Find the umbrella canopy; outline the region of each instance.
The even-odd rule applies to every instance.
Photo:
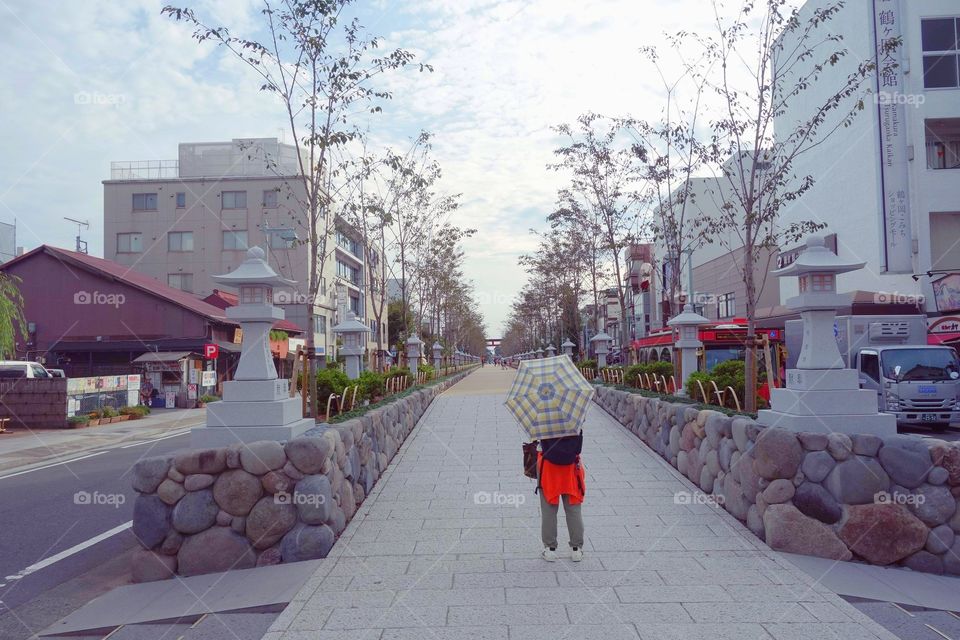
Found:
[[[551,438],[577,434],[585,418],[587,409],[596,389],[587,382],[568,357],[560,356],[540,359],[521,361],[514,383],[508,394],[505,404],[532,440]]]

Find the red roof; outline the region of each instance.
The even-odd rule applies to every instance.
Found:
[[[210,295],[203,299],[204,302],[222,309],[237,305],[239,301],[237,294],[223,291],[215,288]],[[276,322],[272,328],[292,333],[303,333],[303,329],[291,321],[285,319]]]
[[[72,266],[97,273],[173,303],[197,314],[221,323],[236,325],[235,321],[227,319],[222,308],[209,304],[190,293],[171,287],[156,279],[136,271],[131,267],[108,260],[47,245],[42,245],[3,264],[3,270],[40,253],[45,253],[55,258],[68,267]]]

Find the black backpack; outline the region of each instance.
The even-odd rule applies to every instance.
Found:
[[[546,439],[541,439],[540,444],[544,459],[556,465],[570,465],[575,463],[577,457],[582,451],[583,438],[582,431],[577,435]]]

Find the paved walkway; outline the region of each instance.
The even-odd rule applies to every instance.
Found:
[[[475,373],[436,400],[316,574],[265,635],[264,640],[524,639],[765,640],[895,638],[855,609],[774,554],[734,519],[713,506],[677,501],[691,486],[640,442],[594,405],[585,428],[584,460],[588,475],[584,516],[586,527],[585,560],[574,565],[567,550],[555,564],[539,559],[539,514],[532,481],[521,476],[520,431],[501,402],[515,374],[488,367]],[[561,549],[566,547],[561,522]]]

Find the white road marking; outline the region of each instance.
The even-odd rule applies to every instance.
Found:
[[[4,476],[0,476],[0,480],[17,476],[45,469],[86,459],[107,453],[107,451],[101,451],[69,459],[38,467],[10,474]]]
[[[6,580],[18,580],[58,562],[128,529],[132,526],[132,520],[105,532],[38,562],[23,569],[16,574],[10,576],[6,576]]]
[[[190,432],[190,429],[187,429],[158,438],[141,442],[134,443],[126,445],[119,447],[120,449],[124,449],[143,445],[157,442],[171,438],[177,437],[186,434]]]

